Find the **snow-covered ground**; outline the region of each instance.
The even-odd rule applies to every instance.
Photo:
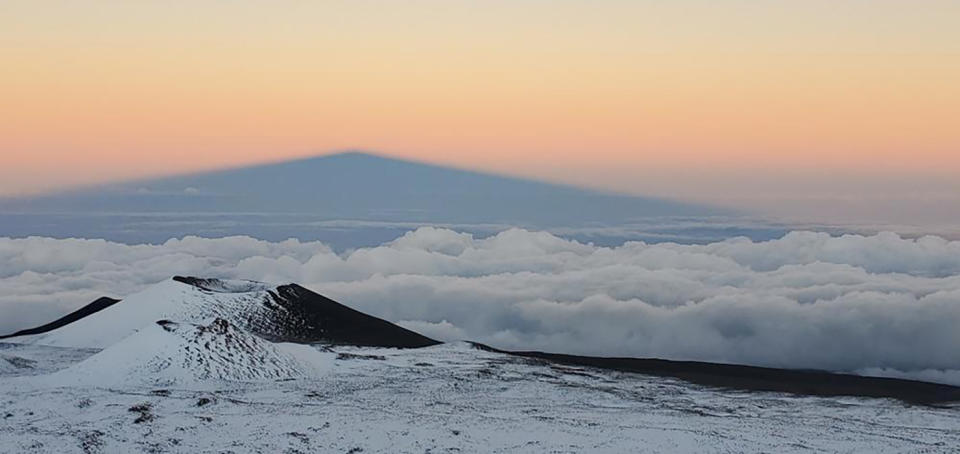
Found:
[[[290,332],[291,324],[306,323],[289,312],[302,309],[294,298],[281,307],[273,287],[238,281],[206,282],[203,287],[169,280],[127,297],[121,302],[56,330],[0,344],[0,453],[255,452],[434,453],[447,452],[866,452],[956,452],[960,445],[960,405],[936,407],[914,406],[891,400],[856,398],[819,398],[707,388],[676,380],[605,370],[571,367],[479,349],[463,342],[408,349],[295,344],[269,341],[262,336]],[[316,319],[328,324],[348,322],[331,311]],[[384,325],[356,323],[359,330]],[[340,310],[329,305],[311,307],[315,310]]]
[[[271,343],[231,325],[223,319],[214,319],[211,323],[200,325],[167,321],[148,325],[129,337],[75,365],[53,374],[38,378],[58,384],[91,384],[101,386],[122,387],[150,384],[157,386],[173,386],[205,382],[209,380],[248,381],[267,381],[316,375],[322,373],[330,362],[331,353],[321,352],[307,345],[284,343]]]
[[[106,453],[119,452],[392,452],[868,452],[956,452],[960,447],[960,408],[911,406],[887,399],[815,398],[709,389],[674,380],[600,370],[572,368],[478,350],[463,342],[409,350],[349,347],[315,347],[329,367],[321,373],[279,380],[234,381],[212,380],[185,382],[165,387],[149,382],[119,386],[92,383],[72,384],[53,379],[94,352],[90,350],[74,350],[34,345],[0,344],[1,363],[18,357],[27,367],[0,369],[0,452]]]

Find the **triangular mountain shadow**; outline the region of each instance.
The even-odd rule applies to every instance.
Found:
[[[618,224],[652,216],[706,216],[732,214],[730,210],[661,198],[623,194],[449,167],[359,152],[348,152],[280,162],[74,189],[50,194],[0,199],[0,209],[21,213],[168,213],[312,215],[328,219],[397,222],[507,224],[529,226],[558,226]]]

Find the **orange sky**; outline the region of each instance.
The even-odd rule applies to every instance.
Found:
[[[200,0],[192,2],[140,2],[4,1],[0,11],[0,194],[30,192],[68,185],[274,160],[348,148],[620,190],[706,200],[890,197],[960,200],[960,8],[957,1],[541,1],[347,1],[225,2]]]

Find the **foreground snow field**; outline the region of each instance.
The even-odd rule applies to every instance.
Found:
[[[0,344],[0,453],[48,453],[207,452],[211,453],[342,452],[346,453],[539,452],[955,452],[960,446],[960,405],[920,406],[897,400],[844,397],[824,398],[709,388],[669,378],[566,365],[476,347],[466,342],[442,344],[294,285],[274,286],[252,282],[176,277],[59,327],[12,337]],[[405,350],[392,347],[429,345]]]
[[[272,381],[193,381],[162,387],[148,381],[118,387],[98,384],[64,384],[64,371],[96,351],[23,344],[0,344],[0,452],[110,453],[115,452],[412,452],[911,452],[955,452],[960,446],[960,408],[912,406],[888,399],[818,398],[709,389],[674,380],[600,370],[573,368],[479,350],[463,342],[416,349],[399,349],[316,346],[318,356],[327,359],[326,370],[306,377]]]

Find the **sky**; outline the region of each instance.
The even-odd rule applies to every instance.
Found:
[[[811,220],[960,223],[960,17],[960,1],[618,1],[272,1],[9,1],[0,5],[0,195],[32,193],[66,186],[280,160],[346,149],[372,150],[388,155],[626,192],[711,202]]]

